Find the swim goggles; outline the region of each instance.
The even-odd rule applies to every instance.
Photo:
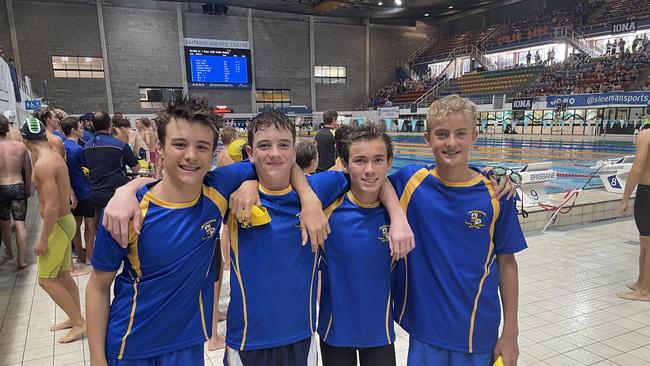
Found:
[[[251,206],[251,216],[252,218],[250,223],[244,222],[241,227],[247,228],[253,226],[259,226],[264,225],[270,222],[271,218],[265,206],[261,208],[257,206]],[[242,219],[244,219],[243,214],[244,214],[242,211]]]
[[[494,175],[498,180],[507,175],[512,183],[514,184],[516,188],[520,187],[522,183],[522,177],[519,173],[507,168],[498,166],[493,168],[489,173]]]

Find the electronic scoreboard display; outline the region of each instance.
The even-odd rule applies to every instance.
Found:
[[[194,88],[247,88],[251,86],[251,54],[249,49],[199,47],[185,46],[185,56],[189,87]]]

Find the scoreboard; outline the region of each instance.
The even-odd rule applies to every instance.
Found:
[[[189,87],[194,88],[248,88],[251,84],[251,54],[249,49],[223,48],[201,47],[185,46],[185,56]]]

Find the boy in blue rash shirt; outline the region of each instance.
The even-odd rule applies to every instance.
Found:
[[[203,343],[209,338],[213,297],[214,263],[216,233],[227,206],[226,198],[243,180],[255,178],[255,173],[250,163],[235,164],[209,173],[211,158],[218,139],[217,126],[218,120],[205,103],[195,99],[182,99],[170,104],[160,115],[159,132],[165,157],[165,178],[140,189],[137,195],[144,222],[139,233],[131,232],[128,248],[123,248],[114,241],[102,225],[98,231],[96,247],[92,262],[94,268],[87,289],[87,313],[92,319],[87,326],[92,365],[203,365]],[[114,297],[109,309],[110,287],[115,278]],[[116,271],[123,263],[124,267],[115,280]]]
[[[72,211],[76,221],[77,231],[73,239],[73,243],[78,254],[78,262],[89,264],[94,245],[95,231],[96,224],[94,208],[90,202],[90,194],[91,188],[88,179],[83,173],[82,168],[85,164],[83,154],[83,149],[78,143],[82,136],[83,127],[80,120],[76,117],[66,117],[61,123],[61,127],[66,137],[64,141],[64,146],[66,153],[68,170],[73,191],[76,197],[77,202],[76,206]],[[84,237],[86,245],[85,251],[81,239],[81,227],[82,221],[85,221]]]
[[[417,246],[404,261],[398,263],[395,290],[395,319],[410,335],[408,365],[491,365],[493,360],[502,355],[505,365],[515,365],[518,354],[517,336],[518,272],[514,254],[527,247],[519,224],[514,202],[495,198],[489,180],[468,167],[468,156],[477,136],[475,125],[477,118],[476,106],[466,99],[453,95],[434,102],[428,110],[425,139],[435,155],[436,167],[424,166],[406,166],[391,177],[410,222],[420,224],[413,225]],[[499,302],[499,292],[503,306],[504,322],[501,337],[498,337],[501,310]]]
[[[321,260],[322,284],[318,330],[321,341],[321,353],[324,366],[357,366],[357,351],[362,366],[388,366],[396,364],[394,342],[395,338],[392,314],[391,283],[392,261],[388,241],[389,216],[379,201],[379,191],[391,166],[393,153],[392,143],[387,134],[373,125],[365,125],[351,132],[346,142],[340,150],[343,165],[350,175],[351,190],[326,209],[332,231],[325,243]]]

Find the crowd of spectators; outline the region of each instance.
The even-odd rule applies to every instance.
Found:
[[[435,85],[440,81],[446,77],[446,75],[436,77],[432,77],[430,74],[426,74],[419,80],[410,80],[412,79],[394,81],[381,89],[375,92],[367,102],[368,107],[392,106],[392,100],[400,95],[412,92],[421,91],[426,91]]]
[[[574,54],[561,63],[549,66],[530,87],[520,93],[519,96],[529,96],[555,94],[572,94],[605,92],[626,90],[636,81],[641,73],[650,66],[650,50],[640,46],[633,53],[629,47],[621,53],[608,53],[601,57],[593,58],[583,54]]]
[[[570,26],[574,28],[586,25],[590,14],[604,3],[600,0],[595,2],[580,1],[577,5],[563,8],[556,9],[552,11],[545,11],[501,26],[494,37],[492,44],[497,45],[507,44],[526,40],[542,38],[551,35],[554,29],[563,26]]]

